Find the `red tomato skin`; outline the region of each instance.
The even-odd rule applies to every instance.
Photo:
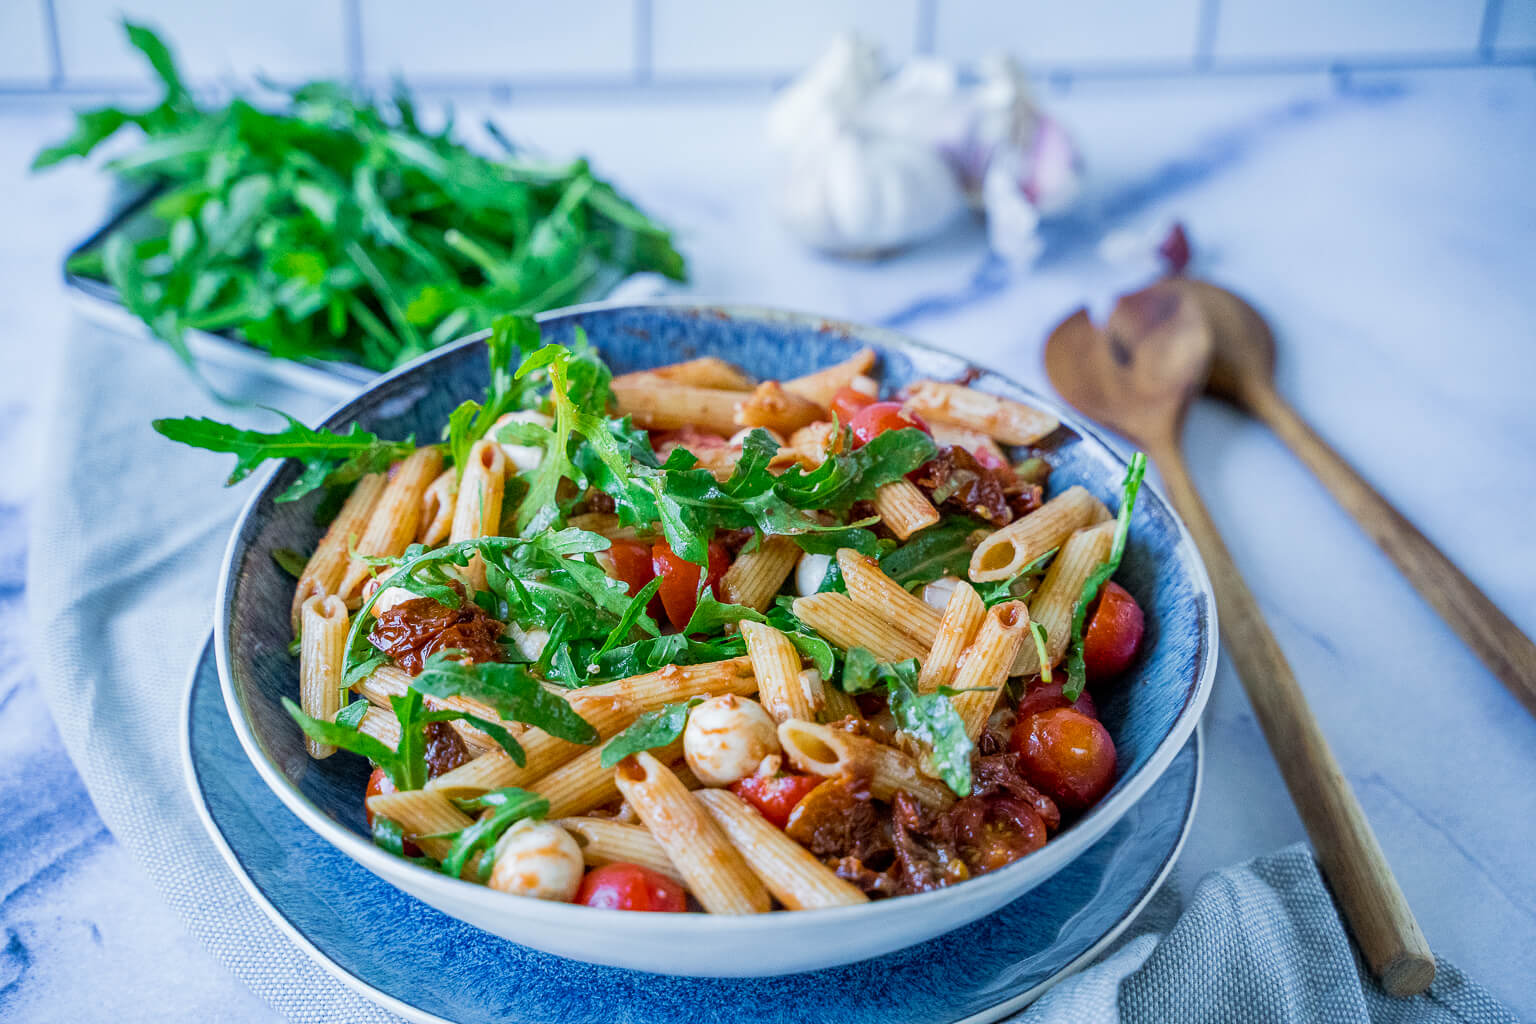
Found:
[[[832,400],[830,408],[842,425],[848,425],[861,410],[877,402],[876,398],[850,387],[843,387],[836,392]]]
[[[365,816],[370,832],[374,826],[375,816],[372,810],[368,807],[367,800],[373,796],[390,794],[396,791],[393,781],[383,767],[375,767],[368,780],[365,790]],[[404,839],[402,850],[403,854],[408,857],[420,856],[421,852],[413,842]]]
[[[734,783],[729,787],[736,795],[752,805],[770,822],[780,829],[785,828],[792,812],[804,796],[825,780],[817,776],[782,773],[770,776],[753,776]]]
[[[850,422],[856,445],[866,444],[876,436],[888,430],[915,427],[927,433],[932,433],[926,423],[914,413],[905,412],[900,402],[876,402],[862,408]]]
[[[654,574],[663,578],[658,594],[670,623],[680,631],[685,627],[697,606],[697,599],[700,586],[700,567],[675,554],[665,541],[658,541],[651,550]],[[728,568],[731,560],[723,543],[712,539],[708,549],[708,570],[705,580],[719,598],[717,584]]]
[[[1133,596],[1117,583],[1110,581],[1104,585],[1084,633],[1084,660],[1087,676],[1094,680],[1111,678],[1123,672],[1134,660],[1139,650],[1144,632],[1144,614]]]
[[[1053,682],[1033,681],[1015,708],[1017,720],[1024,720],[1037,713],[1059,707],[1070,707],[1094,719],[1098,718],[1095,703],[1086,688],[1075,701],[1068,702],[1063,693],[1064,681],[1058,676],[1053,676]]]
[[[646,867],[629,863],[614,863],[593,869],[584,876],[574,903],[601,909],[650,912],[685,912],[687,907],[686,895],[682,887],[670,879]]]
[[[624,539],[612,540],[608,553],[612,560],[617,578],[625,583],[632,598],[657,574],[651,548],[637,541]]]
[[[1082,810],[1097,802],[1113,784],[1116,772],[1115,747],[1107,730],[1100,722],[1070,708],[1063,707],[1047,710],[1018,721],[1010,738],[1010,746],[1018,755],[1025,775],[1029,782],[1056,802],[1063,810]]]

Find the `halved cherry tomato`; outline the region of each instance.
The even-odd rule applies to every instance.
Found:
[[[366,801],[370,798],[377,795],[385,795],[396,792],[393,781],[383,767],[375,767],[368,780],[365,790],[365,816],[370,832],[374,826],[375,814]],[[420,856],[421,852],[413,842],[405,839],[402,851],[405,856],[410,857]]]
[[[1115,747],[1109,733],[1101,723],[1071,708],[1063,707],[1040,712],[1018,722],[1010,738],[1010,746],[1019,756],[1024,773],[1029,782],[1057,802],[1063,809],[1078,810],[1091,806],[1107,792],[1113,783],[1116,769]]]
[[[781,773],[774,775],[762,775],[749,777],[733,783],[729,788],[739,797],[756,807],[766,819],[781,829],[785,827],[793,810],[804,796],[825,780],[817,776]]]
[[[842,387],[834,394],[830,407],[832,412],[837,416],[838,422],[845,426],[849,424],[860,411],[868,406],[877,402],[876,398],[851,387]]]
[[[651,551],[654,573],[664,578],[658,593],[668,618],[676,629],[683,630],[696,608],[700,584],[701,568],[674,553],[665,541],[657,541]],[[708,549],[708,572],[705,578],[705,584],[714,589],[730,564],[730,557],[724,544],[717,540],[711,540]],[[720,597],[717,589],[715,596]]]
[[[640,542],[626,539],[615,539],[608,550],[617,578],[626,584],[631,597],[637,594],[656,574],[651,547]]]
[[[1059,707],[1070,707],[1092,718],[1097,719],[1096,705],[1088,691],[1084,690],[1075,701],[1068,702],[1063,693],[1064,681],[1058,677],[1054,677],[1050,684],[1036,680],[1031,683],[1016,707],[1017,719],[1023,720],[1039,712]]]
[[[857,445],[865,444],[881,433],[890,430],[915,427],[927,433],[932,433],[926,423],[914,413],[906,412],[900,402],[876,402],[862,408],[852,419],[850,423]]]
[[[682,887],[672,880],[651,869],[631,863],[613,863],[593,869],[585,875],[574,901],[578,904],[601,909],[655,912],[683,912],[687,910],[686,896]]]
[[[1103,588],[1085,629],[1083,653],[1087,675],[1095,680],[1113,677],[1124,671],[1136,657],[1144,632],[1144,615],[1134,597],[1117,583],[1110,581]]]

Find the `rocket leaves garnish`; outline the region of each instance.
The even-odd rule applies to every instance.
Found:
[[[1147,467],[1145,453],[1136,452],[1131,459],[1122,483],[1122,494],[1109,558],[1096,567],[1085,582],[1073,610],[1070,641],[1066,663],[1067,679],[1062,694],[1070,701],[1075,701],[1086,685],[1086,670],[1083,652],[1084,634],[1087,612],[1100,589],[1116,572],[1123,558],[1136,499]]]
[[[686,701],[669,704],[638,716],[635,722],[608,741],[602,749],[599,762],[603,768],[612,768],[626,757],[639,752],[666,746],[677,741],[681,736],[692,708],[703,701],[703,697],[695,697]]]
[[[974,747],[963,722],[947,695],[942,693],[920,693],[918,687],[919,665],[915,658],[895,663],[880,663],[869,650],[855,647],[846,652],[841,682],[843,691],[852,694],[867,692],[881,686],[886,688],[890,711],[899,729],[926,745],[929,767],[959,796],[968,796],[972,787],[971,757]]]

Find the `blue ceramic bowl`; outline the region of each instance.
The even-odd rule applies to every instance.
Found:
[[[1094,693],[1101,717],[1116,742],[1120,776],[1101,802],[1040,850],[1003,869],[944,890],[853,907],[741,917],[618,913],[520,898],[443,876],[385,853],[369,841],[360,797],[368,770],[361,759],[345,755],[313,762],[280,702],[297,691],[296,664],[287,651],[292,583],[271,558],[276,549],[311,550],[320,535],[312,515],[316,498],[278,505],[274,499],[294,480],[299,467],[287,463],[271,472],[244,511],[229,546],[218,598],[215,643],[221,683],[234,730],[262,778],[300,819],[364,868],[452,916],[536,949],[596,963],[671,974],[737,976],[792,973],[873,957],[962,926],[1015,899],[1062,868],[1101,837],[1149,788],[1188,740],[1208,697],[1216,662],[1216,602],[1189,534],[1154,490],[1145,488],[1136,507],[1127,553],[1117,578],[1136,596],[1147,615],[1141,659],[1121,680]],[[542,318],[546,341],[569,341],[579,325],[618,374],[703,355],[721,355],[760,377],[788,378],[840,361],[867,344],[882,353],[881,384],[891,390],[919,377],[951,378],[974,368],[964,360],[888,331],[765,309],[659,303],[578,307]],[[488,378],[482,337],[476,337],[440,350],[384,377],[326,419],[334,429],[356,422],[385,437],[436,438],[454,406],[482,393]],[[1055,402],[983,370],[972,385],[1048,409],[1064,424],[1046,443],[1053,464],[1052,491],[1079,483],[1114,507],[1126,465],[1102,441]]]

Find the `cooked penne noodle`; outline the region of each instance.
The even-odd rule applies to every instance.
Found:
[[[772,429],[785,435],[827,417],[828,413],[824,407],[806,397],[787,391],[776,381],[764,381],[738,407],[735,413],[735,422],[742,427],[762,427]]]
[[[890,623],[873,617],[868,610],[858,606],[846,595],[829,591],[798,598],[793,603],[794,614],[814,630],[834,644],[846,650],[855,647],[865,647],[882,662],[894,662],[912,658],[925,659],[928,649],[921,642]]]
[[[837,559],[850,599],[857,605],[883,620],[893,624],[919,641],[925,649],[931,648],[938,635],[941,614],[918,597],[910,593],[884,573],[875,560],[848,548],[837,551]]]
[[[834,685],[823,682],[822,688],[823,706],[816,720],[823,723],[836,723],[848,718],[863,721],[863,715],[853,697]]]
[[[953,685],[962,655],[971,644],[986,615],[985,605],[976,590],[968,583],[961,580],[952,591],[941,618],[936,638],[920,672],[918,687],[921,693],[935,693],[940,687]]]
[[[603,746],[591,748],[537,780],[527,787],[549,801],[548,817],[555,818],[577,816],[617,801],[621,795],[615,781],[615,770],[601,765]],[[656,749],[653,754],[664,763],[669,763],[682,756],[682,742],[678,740],[666,747]]]
[[[847,775],[868,778],[871,795],[887,802],[899,791],[905,791],[925,807],[941,811],[955,802],[955,796],[943,783],[923,773],[916,759],[900,750],[867,737],[838,730],[826,725],[791,719],[781,724],[778,731],[780,743],[791,764],[802,772],[828,777]]]
[[[705,789],[695,795],[770,893],[788,909],[797,910],[854,905],[869,902],[863,892],[837,875],[807,850],[730,791],[721,789]]]
[[[395,666],[386,665],[378,668],[366,678],[353,685],[353,692],[381,709],[391,710],[390,696],[403,696],[409,687],[411,676]],[[464,721],[453,721],[448,723],[460,736],[473,754],[480,755],[492,750],[501,751],[499,745],[480,729]],[[455,697],[443,700],[433,697],[424,697],[424,703],[431,708],[451,708],[495,721],[499,721],[493,709],[469,698]],[[508,723],[508,728],[515,734],[525,727]]]
[[[935,442],[941,446],[964,448],[975,456],[986,456],[978,460],[985,464],[989,458],[999,465],[1009,464],[1007,453],[988,435],[979,431],[935,421],[928,424]]]
[[[938,523],[941,516],[928,497],[914,484],[902,477],[878,488],[873,496],[873,504],[883,523],[902,540],[907,540],[915,533]]]
[[[923,380],[906,388],[905,407],[932,423],[944,423],[981,432],[1006,444],[1017,445],[1033,444],[1055,431],[1060,421],[1054,416],[1021,403],[960,384]]]
[[[999,699],[1019,652],[1026,643],[1030,620],[1029,612],[1023,602],[1009,601],[988,609],[975,638],[962,659],[954,679],[953,687],[961,691],[949,699],[964,723],[968,736],[974,741],[978,739]]]
[[[386,479],[383,473],[372,473],[360,478],[323,536],[299,577],[291,607],[291,625],[296,635],[300,624],[300,609],[305,600],[314,595],[340,594],[342,582],[350,561],[350,546],[361,538],[370,520],[371,514],[386,486]]]
[[[816,706],[801,680],[801,660],[798,650],[785,634],[771,625],[742,619],[740,626],[758,685],[759,703],[777,723],[792,718],[815,719]]]
[[[799,546],[789,536],[774,535],[763,538],[757,549],[740,554],[721,578],[720,585],[723,601],[765,612],[794,568],[801,554]]]
[[[393,467],[393,473],[372,511],[366,529],[355,546],[359,556],[398,556],[415,540],[421,516],[424,492],[442,468],[442,453],[435,445],[418,449]],[[353,558],[337,593],[344,598],[349,597],[372,573],[371,567],[360,558]]]
[[[623,382],[614,380],[613,389],[620,416],[630,415],[636,425],[649,429],[674,429],[692,427],[729,437],[737,431],[736,410],[746,397],[743,392],[680,385],[659,381]]]
[[[440,473],[427,488],[423,495],[422,516],[417,538],[418,542],[433,547],[446,542],[450,536],[455,515],[458,490],[458,473],[456,469],[449,468]]]
[[[1108,558],[1112,546],[1115,524],[1112,520],[1073,533],[1062,546],[1040,586],[1029,602],[1030,617],[1045,628],[1047,636],[1046,646],[1051,665],[1057,665],[1064,657],[1071,638],[1071,625],[1074,609],[1081,596],[1083,586],[1096,567]],[[1023,645],[1013,664],[1012,675],[1029,675],[1040,671],[1038,652],[1032,641]]]
[[[969,568],[969,578],[978,583],[1010,579],[1052,549],[1060,547],[1074,531],[1110,519],[1110,514],[1101,502],[1080,485],[1073,485],[1035,510],[984,538],[973,553]]]
[[[376,707],[369,707],[365,712],[358,726],[359,732],[369,735],[393,749],[398,746],[401,733],[398,719],[391,713]]]
[[[785,390],[801,395],[824,407],[829,407],[837,391],[844,387],[851,386],[856,378],[866,374],[872,369],[877,359],[875,351],[867,347],[860,350],[848,359],[810,374],[784,381]]]
[[[584,862],[593,868],[615,863],[639,864],[682,885],[687,885],[656,838],[642,825],[621,823],[610,819],[586,817],[564,818],[556,822],[570,833],[582,850]]]
[[[617,787],[666,852],[698,902],[710,913],[741,914],[768,912],[772,905],[769,893],[697,797],[686,789],[673,773],[650,753],[642,752],[624,759],[613,772]]]
[[[650,369],[617,375],[612,383],[654,383],[661,380],[672,384],[737,391],[751,391],[757,384],[752,378],[730,362],[712,355]]]
[[[314,718],[332,722],[341,705],[341,678],[348,624],[346,604],[334,595],[316,596],[306,599],[301,610],[300,703],[302,711]],[[310,757],[321,760],[336,752],[335,746],[306,737],[305,743]]]
[[[427,838],[437,834],[458,831],[473,824],[473,820],[452,804],[446,797],[430,790],[423,789],[374,795],[367,799],[367,807],[376,816],[387,818],[400,826],[405,837],[413,841],[428,856],[440,860],[447,856],[452,844],[448,838]]]
[[[455,542],[493,536],[499,534],[506,475],[507,460],[500,445],[494,440],[482,439],[472,447],[459,485],[449,540]],[[472,589],[480,590],[485,588],[485,571],[483,559],[477,554],[472,556],[463,573]]]

